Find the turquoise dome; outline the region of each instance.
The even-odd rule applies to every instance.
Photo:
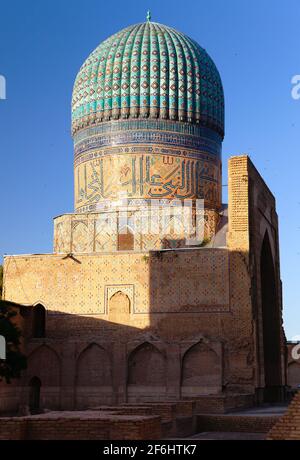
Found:
[[[220,75],[214,63],[205,50],[193,40],[184,34],[164,25],[148,21],[147,22],[130,26],[117,33],[104,41],[95,49],[82,66],[75,81],[72,100],[72,126],[73,134],[85,127],[101,123],[103,121],[133,118],[145,118],[173,120],[198,124],[211,128],[223,137],[224,133],[224,95]]]

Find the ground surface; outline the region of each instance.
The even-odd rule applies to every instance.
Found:
[[[198,433],[192,436],[183,439],[186,439],[198,441],[205,440],[262,440],[266,439],[267,433],[245,432],[225,432],[211,431],[209,432],[204,432]],[[287,405],[266,405],[236,412],[232,412],[224,415],[231,416],[251,416],[255,417],[259,416],[263,417],[270,416],[283,415],[287,409]]]
[[[264,440],[266,436],[266,434],[262,433],[248,433],[228,432],[204,432],[195,435],[186,439],[201,441],[202,440]]]
[[[231,415],[256,416],[266,416],[283,415],[286,411],[288,406],[287,404],[284,404],[280,405],[265,405],[244,410],[243,411],[233,412],[224,415]]]

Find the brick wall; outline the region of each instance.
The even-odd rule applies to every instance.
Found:
[[[0,418],[0,439],[15,439],[48,440],[53,439],[72,440],[76,439],[83,440],[87,439],[94,440],[102,439],[111,440],[124,439],[128,440],[151,439],[160,439],[164,437],[193,435],[196,431],[196,406],[194,401],[180,401],[172,403],[151,403],[140,405],[104,406],[81,412],[53,412],[34,416],[15,418]]]
[[[275,416],[256,416],[224,415],[199,415],[197,418],[197,430],[200,432],[212,431],[225,432],[248,432],[267,433],[278,420],[279,417]]]
[[[25,419],[19,418],[21,419],[15,419],[0,418],[0,440],[24,440],[26,437],[26,424],[24,420]]]
[[[197,397],[193,402],[195,412],[199,414],[224,414],[233,410],[253,407],[254,403],[254,394],[245,394],[243,395],[233,395],[207,396]]]
[[[268,435],[267,439],[274,440],[300,440],[300,392],[298,392],[293,399],[291,403],[288,408],[287,412],[280,418],[271,430]]]
[[[108,406],[95,408],[94,410],[108,411],[118,415],[122,414],[125,415],[156,415],[160,416],[163,437],[172,436],[187,436],[195,433],[196,425],[196,405],[195,401],[178,401],[171,403],[159,403],[127,404],[119,406]]]
[[[220,395],[225,390],[230,394],[253,394],[265,385],[259,277],[259,253],[265,229],[272,227],[272,242],[278,285],[280,284],[278,246],[276,242],[277,222],[274,198],[247,156],[231,158],[229,164],[229,222],[227,248],[198,248],[169,251],[75,254],[75,259],[59,254],[5,257],[5,299],[34,305],[42,300],[47,312],[46,339],[28,341],[28,370],[24,376],[25,387],[33,376],[39,377],[42,383],[41,392],[42,407],[53,409],[79,409],[106,404],[122,404],[126,402],[169,401],[205,395]],[[93,362],[101,353],[106,370],[95,375]],[[125,302],[120,321],[114,311],[120,291]],[[147,360],[143,359],[146,347],[151,348]],[[46,361],[52,363],[49,371],[41,364]],[[26,387],[23,392],[25,400],[28,392]],[[82,374],[88,377],[88,381],[82,378]]]
[[[248,157],[245,156],[231,157],[228,164],[229,169],[228,176],[229,218],[229,228],[227,240],[228,246],[236,250],[242,250],[248,252],[250,244],[249,237],[249,193],[248,182],[249,178],[248,165]]]
[[[161,426],[160,417],[156,416],[140,417],[142,416],[119,416],[106,414],[102,416],[89,418],[87,414],[82,413],[82,418],[76,418],[76,415],[66,417],[62,414],[56,417],[38,416],[15,419],[8,419],[2,418],[0,425],[0,440],[94,440],[128,440],[161,439]]]

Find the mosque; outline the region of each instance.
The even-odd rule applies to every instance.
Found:
[[[72,98],[72,134],[74,141],[74,212],[54,218],[54,248],[52,254],[13,255],[5,257],[3,299],[26,306],[27,313],[24,327],[28,368],[17,385],[4,389],[6,409],[26,404],[32,409],[73,410],[103,405],[195,399],[210,407],[244,407],[266,401],[283,401],[286,384],[286,353],[283,327],[278,228],[275,198],[247,155],[230,157],[228,168],[228,205],[222,202],[222,142],[224,138],[224,92],[219,72],[207,52],[188,36],[169,27],[152,21],[149,14],[146,22],[127,27],[101,43],[84,62],[76,78]]]

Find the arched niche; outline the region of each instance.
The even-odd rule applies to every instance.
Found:
[[[221,391],[222,381],[222,372],[220,358],[214,349],[210,347],[204,342],[200,342],[190,347],[185,353],[182,360],[181,391],[183,396],[196,396],[206,394],[215,394]]]
[[[34,378],[38,378],[42,383],[40,390],[40,408],[56,409],[60,409],[60,396],[61,374],[61,365],[60,358],[56,351],[46,345],[42,345],[34,350],[28,357],[27,368],[27,376],[29,381]],[[31,390],[29,386],[29,400]]]
[[[149,401],[154,400],[158,401],[164,398],[166,393],[166,359],[162,352],[149,342],[145,342],[133,350],[130,354],[128,360],[128,398],[129,402]]]
[[[81,409],[99,405],[112,403],[113,392],[112,383],[112,371],[110,358],[106,350],[96,343],[90,343],[80,354],[77,360],[76,381],[76,407]]]
[[[280,351],[281,338],[280,334],[281,330],[280,314],[279,307],[275,268],[273,258],[268,232],[266,231],[262,244],[260,260],[261,290],[262,322],[264,367],[265,383],[265,402],[274,402],[280,400],[280,387],[282,383],[281,372],[281,349]]]
[[[129,297],[124,293],[122,291],[118,291],[111,296],[109,300],[108,307],[108,311],[109,321],[118,323],[119,324],[126,324],[129,320],[131,304]]]
[[[46,312],[45,307],[41,304],[37,304],[33,309],[32,330],[32,337],[35,338],[43,338],[45,337],[46,329]]]

